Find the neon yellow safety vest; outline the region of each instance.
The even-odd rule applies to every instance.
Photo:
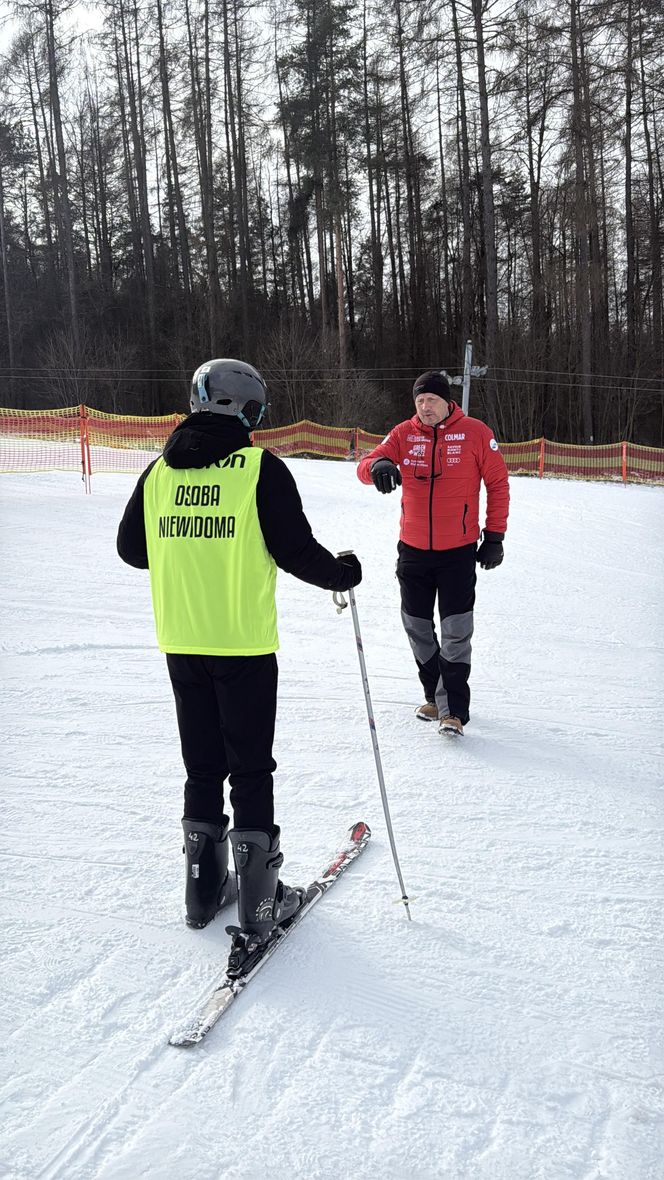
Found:
[[[152,597],[159,649],[168,653],[223,655],[259,655],[277,651],[276,565],[265,544],[258,517],[256,495],[262,452],[259,447],[244,447],[205,469],[172,469],[160,458],[147,476],[144,486],[144,514]]]

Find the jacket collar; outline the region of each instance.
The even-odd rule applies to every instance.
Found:
[[[174,469],[201,468],[207,467],[223,459],[236,450],[252,445],[249,432],[236,417],[203,412],[189,415],[175,429],[167,441],[162,455],[167,465]]]

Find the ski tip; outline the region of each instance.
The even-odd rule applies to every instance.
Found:
[[[192,1046],[198,1043],[202,1038],[191,1033],[175,1032],[169,1038],[168,1042],[171,1046],[184,1048]]]
[[[362,821],[359,821],[350,828],[349,833],[350,837],[354,842],[358,842],[369,839],[371,835],[371,830],[368,824]]]

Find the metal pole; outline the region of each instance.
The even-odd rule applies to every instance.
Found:
[[[395,843],[379,749],[378,745],[363,647],[354,592],[352,587],[348,592],[355,633],[356,642],[375,761],[389,840],[401,892],[401,901],[405,907],[408,919],[412,920],[409,905],[409,900],[404,883]],[[347,605],[342,593],[334,592],[333,598],[339,614]],[[337,555],[341,557],[352,551],[346,551]]]
[[[469,411],[469,406],[471,375],[472,359],[472,340],[466,342],[465,352],[463,382],[462,410],[466,415]]]

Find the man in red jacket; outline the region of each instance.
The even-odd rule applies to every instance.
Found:
[[[416,415],[394,427],[381,444],[360,460],[356,473],[363,484],[373,483],[380,493],[390,493],[402,484],[401,526],[398,547],[397,576],[400,584],[402,620],[414,655],[426,700],[415,712],[424,721],[439,720],[439,732],[460,736],[469,718],[469,681],[477,561],[483,569],[493,569],[502,562],[509,503],[508,472],[490,427],[477,419],[469,417],[450,399],[450,387],[444,374],[433,369],[418,377],[413,387]],[[487,491],[486,525],[480,546],[479,501],[481,480]],[[434,623],[436,597],[439,605],[441,636],[439,644]]]

